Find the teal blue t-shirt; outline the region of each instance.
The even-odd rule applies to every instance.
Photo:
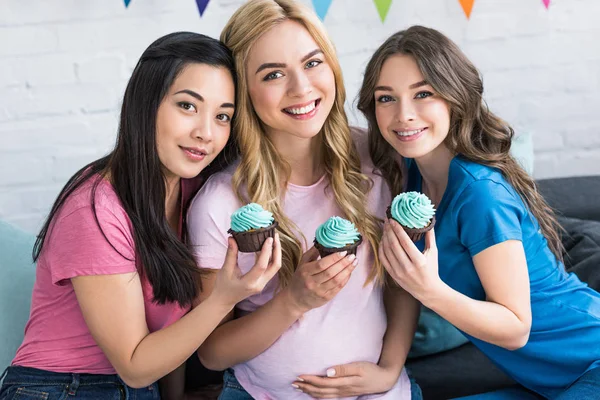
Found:
[[[535,218],[515,190],[497,169],[471,162],[457,155],[450,164],[447,188],[437,209],[435,230],[439,256],[439,271],[441,279],[452,288],[476,300],[485,300],[486,295],[471,258],[488,247],[509,240],[522,241],[526,256],[530,282],[532,321],[531,331],[528,343],[521,349],[510,351],[464,334],[497,365],[520,384],[548,398],[553,398],[589,370],[600,366],[600,294],[579,280],[576,275],[566,273],[564,267],[551,252]],[[408,160],[407,190],[421,191],[421,176],[415,162]],[[417,245],[422,250],[424,244],[422,239]]]

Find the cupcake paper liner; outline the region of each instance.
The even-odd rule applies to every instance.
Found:
[[[231,229],[227,232],[232,235],[238,246],[238,251],[245,253],[259,252],[267,238],[274,237],[275,230],[279,224],[276,221],[268,227],[242,232],[236,232]]]
[[[352,244],[339,248],[328,248],[322,245],[318,242],[316,237],[313,242],[315,247],[318,251],[322,259],[323,258],[334,253],[345,251],[347,251],[347,255],[352,254],[356,255],[357,250],[358,246],[362,243],[363,240],[362,235],[359,235],[359,239]]]
[[[425,233],[433,228],[436,220],[434,215],[427,226],[423,228],[412,228],[406,227],[394,219],[401,226],[411,239],[414,243],[422,239]],[[389,206],[386,211],[386,214],[389,219],[393,219],[391,212],[391,206]]]

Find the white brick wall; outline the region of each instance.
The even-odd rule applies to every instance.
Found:
[[[0,217],[33,232],[38,229],[58,191],[72,173],[86,163],[106,153],[114,141],[121,95],[129,75],[143,49],[158,36],[177,30],[197,31],[216,37],[228,18],[244,0],[212,0],[201,19],[194,1],[133,0],[127,10],[121,0],[84,1],[70,0],[0,0]],[[600,174],[600,0],[552,0],[550,11],[544,8],[541,0],[476,0],[470,22],[465,17],[457,0],[394,0],[385,23],[381,22],[372,0],[333,0],[325,23],[337,47],[343,68],[349,97],[348,111],[353,122],[363,124],[353,105],[366,62],[376,47],[393,32],[413,24],[424,24],[441,30],[457,41],[483,72],[490,107],[521,131],[533,134],[536,157],[535,177],[546,177]]]

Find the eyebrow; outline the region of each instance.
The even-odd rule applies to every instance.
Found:
[[[428,85],[428,81],[424,80],[413,84],[409,86],[409,89],[413,89],[427,85]],[[374,91],[393,91],[393,88],[389,86],[377,86]]]
[[[256,75],[260,72],[265,69],[274,68],[283,68],[287,67],[287,64],[283,63],[262,63],[258,68],[255,73]],[[301,60],[301,62],[303,62],[316,55],[322,53],[322,49],[315,49],[304,56]]]
[[[199,94],[193,91],[188,89],[184,89],[175,93],[175,95],[183,93],[187,94],[195,98],[199,101],[203,102],[205,101],[203,97]],[[224,108],[235,108],[235,105],[232,103],[224,103],[219,107]]]

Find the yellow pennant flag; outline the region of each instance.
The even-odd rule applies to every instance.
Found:
[[[462,7],[468,19],[470,18],[470,16],[475,0],[459,0]]]

